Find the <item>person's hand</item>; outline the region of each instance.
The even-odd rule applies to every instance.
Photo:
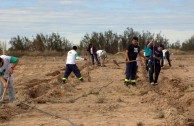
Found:
[[[13,68],[10,68],[9,70],[9,74],[13,74]]]
[[[5,83],[3,83],[4,88],[7,88],[7,84]]]
[[[153,58],[156,58],[156,55],[153,55]]]
[[[127,58],[127,62],[130,62],[129,58],[128,60]]]

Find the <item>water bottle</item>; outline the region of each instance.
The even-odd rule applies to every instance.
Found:
[[[63,96],[65,92],[64,89],[64,85],[62,85],[60,86],[61,92],[61,96]]]

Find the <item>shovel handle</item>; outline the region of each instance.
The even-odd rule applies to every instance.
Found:
[[[10,77],[8,77],[6,85],[7,85],[6,89],[5,87],[4,90],[2,97],[2,100],[4,100],[5,93],[6,93],[9,82]]]

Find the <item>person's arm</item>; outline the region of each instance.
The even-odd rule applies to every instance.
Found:
[[[160,57],[156,57],[158,56],[153,55],[153,58],[159,61],[163,58]]]
[[[76,60],[87,60],[84,58],[79,57],[77,53],[75,55]]]
[[[6,87],[7,89],[7,84],[4,78],[3,79],[3,75],[1,71],[0,74],[0,80],[2,83],[5,89]]]
[[[126,54],[125,52],[127,61],[131,61],[129,59],[129,52],[128,54],[129,50],[126,50]]]
[[[152,39],[147,46],[149,48],[153,47],[153,45],[154,39]]]
[[[12,65],[10,69],[9,70],[9,74],[12,74],[14,69],[17,65],[19,61],[19,58],[11,56],[10,61],[11,64],[12,62]]]

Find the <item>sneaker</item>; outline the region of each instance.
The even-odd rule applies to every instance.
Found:
[[[151,82],[151,85],[154,86],[154,82]]]
[[[135,82],[132,82],[131,85],[133,86],[137,86]]]
[[[157,81],[156,83],[153,84],[158,85]]]

